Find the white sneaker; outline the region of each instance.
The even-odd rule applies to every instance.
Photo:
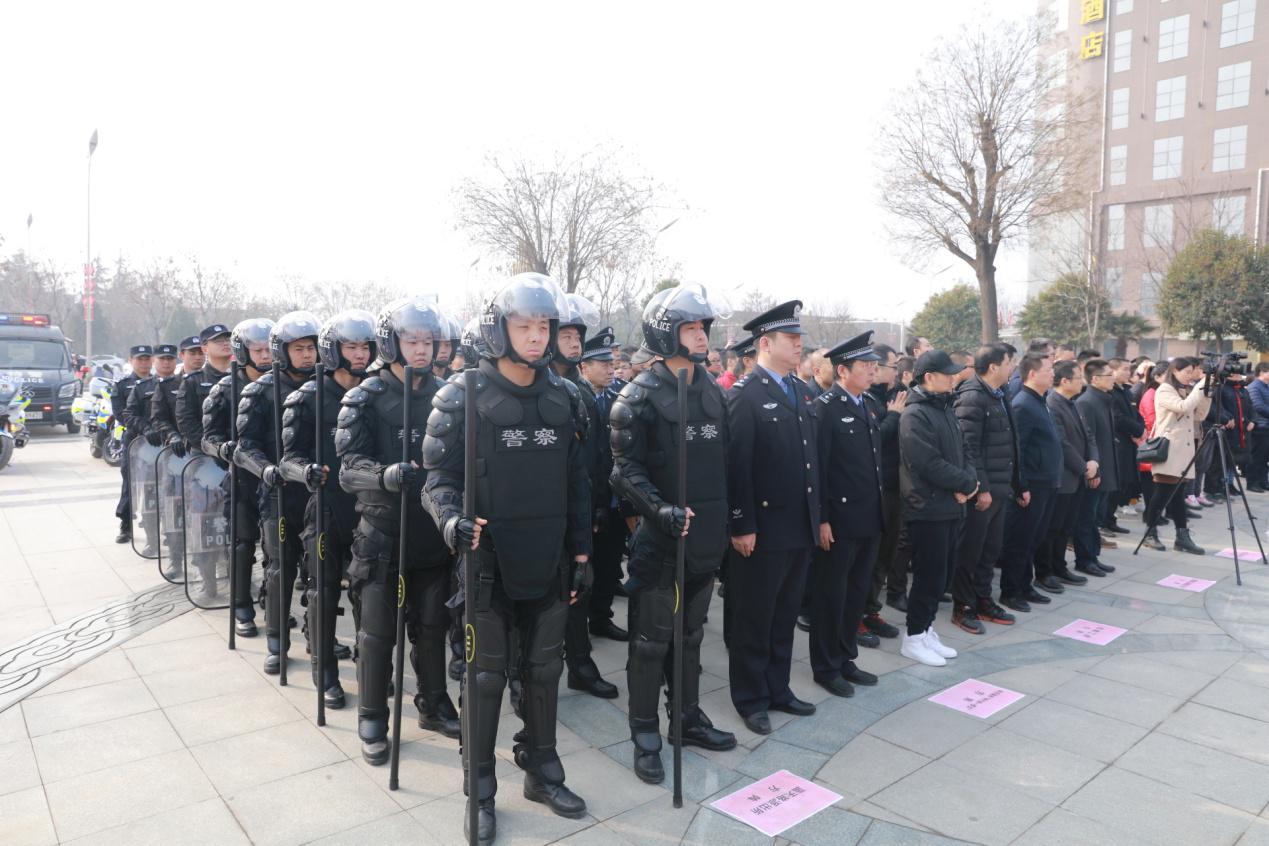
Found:
[[[958,654],[956,650],[942,644],[936,631],[931,626],[925,633],[926,643],[931,649],[944,658],[956,658]]]
[[[901,655],[928,666],[941,667],[946,665],[946,660],[929,645],[925,633],[913,636],[905,633],[900,651]]]

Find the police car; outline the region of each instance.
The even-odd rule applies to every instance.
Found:
[[[20,384],[22,392],[32,400],[25,413],[28,426],[65,424],[70,433],[78,432],[80,427],[73,418],[71,406],[80,388],[69,343],[59,328],[51,324],[48,314],[0,312],[0,380]]]

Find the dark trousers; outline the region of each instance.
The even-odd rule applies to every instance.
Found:
[[[131,528],[132,518],[132,509],[130,493],[130,463],[128,459],[127,444],[123,451],[123,458],[120,465],[121,481],[120,495],[117,505],[115,515],[121,522],[121,526]]]
[[[1098,519],[1105,499],[1111,493],[1100,488],[1087,490],[1080,503],[1080,510],[1074,527],[1073,536],[1075,551],[1075,561],[1077,568],[1098,560],[1101,547]]]
[[[793,550],[755,551],[747,558],[737,555],[731,558],[727,587],[727,599],[732,608],[729,660],[731,698],[738,713],[744,716],[766,710],[773,704],[784,704],[794,699],[789,684],[795,623],[805,586],[811,553],[809,547]]]
[[[1151,498],[1147,508],[1146,517],[1148,525],[1156,527],[1158,515],[1164,511],[1165,501],[1167,504],[1167,514],[1177,529],[1186,529],[1188,525],[1188,516],[1184,499],[1189,482],[1185,480],[1171,484],[1155,480]]]
[[[955,564],[956,544],[962,520],[957,518],[949,520],[929,521],[910,521],[906,524],[908,537],[912,546],[912,582],[908,597],[907,630],[909,635],[920,635],[932,625],[937,613],[939,601]]]
[[[1034,554],[1034,576],[1036,580],[1066,572],[1068,568],[1065,561],[1066,546],[1070,539],[1079,512],[1080,502],[1084,492],[1084,488],[1078,488],[1073,493],[1056,495],[1048,528]]]
[[[901,500],[897,492],[883,494],[882,503],[884,526],[873,571],[871,591],[866,606],[866,613],[879,613],[882,609],[881,593],[884,588],[888,595],[903,595],[907,593],[907,579],[911,556],[911,546],[903,526]]]
[[[1248,482],[1257,486],[1269,488],[1269,430],[1263,431],[1258,427],[1252,433],[1252,445],[1250,461],[1248,467]]]
[[[621,563],[629,533],[624,520],[616,508],[611,508],[606,526],[593,536],[593,554],[591,558],[591,566],[594,576],[587,616],[591,622],[602,622],[613,618],[612,605],[618,583],[622,577]]]
[[[1047,530],[1057,494],[1057,488],[1032,486],[1030,503],[1025,509],[1012,500],[1008,511],[1006,537],[1001,566],[1001,596],[1024,596],[1031,587],[1033,575],[1033,559],[1037,546]],[[1091,528],[1096,535],[1096,525]]]
[[[1007,505],[1010,500],[1009,492],[1002,492],[998,497],[994,492],[991,505],[985,511],[979,511],[970,506],[964,521],[952,587],[954,601],[957,606],[967,606],[976,609],[980,600],[991,600],[993,571],[1003,547]]]
[[[811,625],[809,641],[811,667],[816,678],[831,679],[851,670],[858,655],[857,632],[872,582],[872,570],[880,538],[849,538],[838,535],[828,552],[816,548],[812,561],[810,584],[812,588]]]

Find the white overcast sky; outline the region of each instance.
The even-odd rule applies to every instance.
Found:
[[[1035,10],[1032,0],[906,0],[900,3],[656,3],[635,3],[67,3],[6,3],[0,6],[0,104],[0,234],[5,252],[26,247],[26,215],[32,213],[31,252],[79,271],[85,248],[85,174],[88,137],[97,128],[101,143],[93,159],[93,251],[107,260],[191,254],[264,287],[286,273],[317,280],[368,278],[443,292],[447,301],[482,271],[468,268],[479,254],[454,227],[452,189],[464,175],[478,172],[487,151],[578,152],[609,144],[669,188],[679,221],[659,238],[658,250],[690,280],[760,288],[815,305],[844,300],[856,316],[890,318],[913,313],[932,292],[973,277],[966,266],[938,255],[921,274],[907,268],[884,238],[875,171],[876,126],[895,90],[907,83],[936,39],[977,15],[1023,16]],[[1025,261],[1017,251],[1000,262],[1002,299],[1021,300]]]

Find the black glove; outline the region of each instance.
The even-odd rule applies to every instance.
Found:
[[[219,458],[226,463],[231,463],[237,446],[236,441],[229,440],[222,443],[218,446],[217,453]]]
[[[169,442],[172,452],[179,458],[184,458],[187,453],[187,449],[183,440],[174,436]]]
[[[417,469],[411,463],[399,462],[384,467],[380,475],[380,484],[383,489],[390,492],[398,493],[403,489],[412,486],[417,476]]]
[[[305,470],[305,484],[308,490],[312,493],[316,493],[323,481],[324,471],[322,466],[317,464],[309,464]]]
[[[656,514],[656,524],[658,529],[674,538],[681,536],[687,523],[687,513],[684,509],[669,505],[659,507]]]
[[[282,477],[279,469],[276,465],[270,464],[263,468],[261,479],[262,484],[270,490],[274,489],[282,482]]]
[[[443,538],[448,547],[456,552],[461,552],[470,549],[475,536],[476,523],[472,519],[462,516],[456,516],[446,521],[443,530]]]
[[[162,444],[162,435],[156,430],[151,429],[144,434],[145,439],[151,446],[158,447]]]
[[[593,583],[593,573],[587,562],[575,562],[573,566],[573,572],[570,589],[580,597],[588,593]]]

